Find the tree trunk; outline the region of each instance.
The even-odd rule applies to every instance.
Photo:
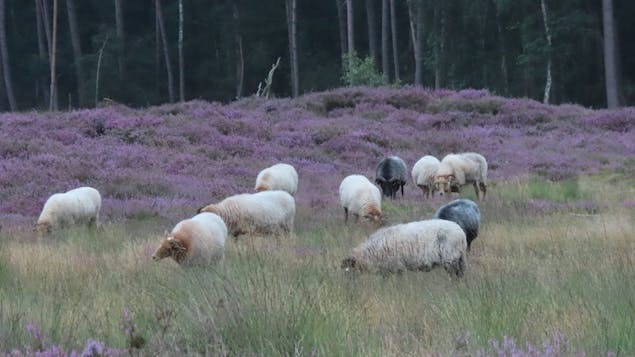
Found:
[[[58,6],[58,0],[53,0],[53,16],[52,31],[51,44],[50,67],[50,92],[51,94],[49,104],[49,111],[57,110],[57,104],[56,81],[56,46],[57,28]]]
[[[183,16],[183,0],[178,0],[179,22],[178,45],[179,67],[179,91],[180,101],[184,102],[185,98],[184,87],[184,69],[183,46],[183,25],[184,21]]]
[[[602,0],[603,26],[604,58],[605,81],[607,105],[608,109],[613,109],[619,107],[618,86],[617,49],[616,44],[616,34],[614,21],[613,6],[612,0]]]
[[[417,86],[423,86],[422,76],[422,64],[423,30],[423,5],[421,1],[414,2],[414,0],[407,0],[409,16],[411,38],[412,40],[415,65],[415,75],[414,84]]]
[[[347,37],[346,20],[344,12],[344,0],[335,0],[337,9],[339,29],[339,34],[341,54],[342,58],[348,51],[347,44]]]
[[[394,64],[395,82],[400,82],[399,71],[398,47],[397,40],[397,30],[396,21],[395,4],[395,0],[390,0],[390,13],[391,21],[390,19],[392,30],[392,38],[393,56]]]
[[[240,24],[238,7],[235,0],[232,2],[233,10],[233,17],[235,50],[236,62],[236,97],[237,99],[242,97],[243,88],[244,80],[244,58],[242,41],[242,37],[239,24]]]
[[[296,0],[286,0],[287,19],[288,29],[289,46],[290,56],[291,76],[292,96],[296,98],[299,94],[299,81],[298,60],[296,38]]]
[[[122,0],[114,0],[115,8],[115,12],[116,32],[118,47],[118,60],[119,80],[123,83],[125,79],[125,41],[124,22],[122,4]]]
[[[495,11],[496,17],[497,30],[499,45],[500,67],[501,80],[502,80],[503,95],[509,95],[509,80],[507,60],[507,53],[505,43],[505,39],[503,35],[501,23],[501,18],[498,13],[498,10]]]
[[[75,63],[76,76],[78,95],[78,103],[80,107],[86,105],[85,94],[86,89],[83,67],[81,60],[82,58],[81,43],[77,23],[74,0],[66,0],[69,28],[71,37],[71,41]]]
[[[382,71],[385,77],[389,80],[389,16],[389,0],[382,0],[382,18],[381,16],[382,24],[382,43],[381,41],[382,49]]]
[[[6,37],[5,3],[5,0],[0,0],[0,48],[2,64],[3,75],[7,97],[7,98],[11,112],[17,110],[17,106],[13,92],[13,87],[11,77],[11,73],[9,61],[9,55]]]
[[[375,63],[377,63],[378,56],[377,55],[377,46],[376,23],[375,8],[374,4],[374,0],[365,0],[366,8],[368,33],[369,50],[369,54]]]
[[[48,62],[48,56],[47,43],[44,38],[45,37],[43,20],[42,7],[40,0],[35,0],[36,22],[36,27],[38,46],[38,51],[39,59],[44,63],[45,61]],[[45,86],[45,81],[41,78],[38,77],[36,80],[36,87],[38,92],[41,91],[43,96],[45,105],[47,105],[49,101],[48,94],[47,90]],[[40,95],[36,95],[36,103],[38,100]]]
[[[545,34],[547,40],[548,50],[547,67],[546,80],[544,92],[543,103],[549,104],[550,100],[550,95],[552,84],[552,58],[551,54],[552,48],[552,40],[547,14],[547,9],[545,0],[541,0],[541,8]]]
[[[169,48],[162,15],[162,9],[160,0],[155,0],[155,4],[156,16],[162,41],[163,46],[164,58],[166,66],[167,77],[168,81],[168,93],[170,102],[174,102],[175,97],[174,93],[173,76],[170,59],[169,52]]]
[[[354,12],[353,5],[353,0],[346,0],[347,18],[347,25],[348,53],[351,57],[355,51],[354,40],[354,20],[353,16]]]

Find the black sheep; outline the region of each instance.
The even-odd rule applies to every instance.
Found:
[[[384,196],[395,199],[400,188],[403,198],[404,194],[404,190],[403,188],[406,183],[407,171],[405,162],[400,158],[392,155],[391,157],[385,158],[379,162],[376,168],[376,176],[375,181],[381,188]]]
[[[462,228],[466,235],[468,251],[470,248],[470,244],[478,236],[481,217],[479,209],[477,205],[474,201],[467,199],[458,199],[448,203],[437,210],[433,218],[435,218],[452,221],[458,224]]]

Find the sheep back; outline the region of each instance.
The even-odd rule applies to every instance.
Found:
[[[101,207],[101,195],[95,188],[89,187],[81,187],[62,193],[56,193],[50,196],[45,203],[36,223],[36,229],[39,234],[50,233],[53,229],[76,224],[93,224],[95,225],[99,223],[99,215]]]
[[[400,188],[403,196],[403,187],[406,183],[407,177],[407,168],[405,162],[400,158],[396,156],[391,156],[381,160],[376,167],[375,174],[375,182],[381,187],[383,194],[387,197],[395,198]]]
[[[481,218],[480,211],[477,205],[474,201],[467,199],[457,199],[446,204],[439,208],[435,213],[434,218],[446,220],[454,222],[458,224],[466,234],[467,245],[469,250],[472,241],[478,237]]]
[[[204,212],[209,212],[218,214],[226,223],[231,234],[235,236],[248,233],[265,234],[289,234],[293,229],[293,225],[296,207],[294,198],[286,191],[266,191],[250,194],[242,194],[231,196],[216,204],[212,204],[204,207],[199,211]]]
[[[459,225],[453,222],[436,219],[396,225],[381,229],[372,234],[368,239],[353,250],[351,255],[342,261],[342,268],[373,272],[386,273],[402,272],[406,270],[417,271],[427,271],[440,264],[451,274],[462,276],[464,269],[464,256],[466,249],[466,241],[465,234]]]
[[[426,155],[419,159],[414,165],[411,173],[413,182],[419,187],[423,190],[424,197],[429,197],[430,194],[434,192],[434,184],[435,176],[439,168],[440,162],[436,157],[430,155]]]
[[[226,225],[218,215],[211,213],[204,212],[193,217],[179,222],[170,233],[165,235],[152,257],[154,260],[158,260],[169,257],[173,258],[178,264],[185,265],[196,265],[213,264],[218,262],[223,259],[225,243],[228,233]]]
[[[348,217],[348,213],[354,214],[357,218],[362,217],[378,222],[381,218],[381,194],[378,188],[374,185],[363,175],[350,175],[342,180],[339,189],[340,202],[345,211],[345,221]]]
[[[259,192],[269,190],[282,190],[287,192],[293,196],[297,191],[298,183],[298,174],[294,167],[288,164],[279,163],[260,171],[256,178],[255,191]]]

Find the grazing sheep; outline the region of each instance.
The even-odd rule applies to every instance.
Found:
[[[440,162],[435,156],[426,155],[419,159],[414,165],[411,173],[413,182],[415,184],[422,189],[424,200],[434,194],[435,189],[434,182],[434,178],[438,170]]]
[[[468,199],[457,199],[439,208],[435,213],[434,218],[446,220],[455,222],[462,228],[465,233],[467,242],[467,249],[470,250],[471,242],[478,236],[481,218],[479,209],[476,203]]]
[[[406,183],[407,171],[405,162],[400,158],[396,156],[390,156],[392,157],[385,158],[379,162],[376,168],[376,176],[375,181],[381,188],[383,193],[386,197],[395,198],[400,188],[401,188],[402,198],[404,194],[404,190],[403,188]]]
[[[465,234],[458,224],[444,220],[434,219],[396,225],[381,229],[372,234],[367,240],[352,250],[352,254],[342,261],[341,267],[347,271],[351,269],[363,272],[394,273],[399,273],[405,270],[418,271],[428,271],[438,265],[442,265],[448,273],[461,277],[464,272],[464,257],[466,250],[466,241]]]
[[[250,194],[242,194],[231,196],[216,204],[211,204],[200,209],[199,212],[209,212],[218,214],[225,222],[231,234],[236,237],[242,234],[252,233],[261,234],[288,234],[292,231],[295,215],[295,200],[287,191],[277,191],[266,191]]]
[[[100,194],[95,188],[89,187],[81,187],[62,193],[55,193],[48,198],[36,223],[36,232],[41,236],[52,232],[53,229],[78,224],[88,224],[94,226],[98,224],[101,205],[101,198]]]
[[[298,175],[294,167],[288,164],[279,163],[260,171],[256,179],[255,190],[256,192],[271,190],[282,190],[287,192],[292,195],[296,193],[298,185]]]
[[[185,265],[195,265],[214,264],[221,260],[224,256],[224,247],[228,232],[225,224],[221,218],[216,214],[204,212],[197,215],[189,219],[183,220],[174,227],[171,233],[166,233],[159,246],[151,257],[156,261],[169,257],[173,258],[178,264]]]
[[[339,189],[340,201],[341,205],[344,209],[345,216],[345,223],[347,223],[349,212],[356,217],[356,222],[358,222],[360,217],[371,220],[375,222],[380,222],[381,218],[381,194],[378,188],[369,181],[365,176],[359,175],[348,175],[341,183]]]
[[[439,168],[435,176],[435,188],[441,194],[453,192],[460,192],[460,187],[470,183],[473,184],[478,200],[484,200],[486,195],[487,187],[487,175],[488,165],[484,157],[477,153],[463,153],[461,154],[450,154],[445,156],[440,163]]]

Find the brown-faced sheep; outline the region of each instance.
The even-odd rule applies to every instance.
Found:
[[[178,264],[185,265],[198,265],[213,264],[219,262],[224,256],[224,249],[227,236],[227,227],[221,218],[216,214],[204,212],[193,217],[179,222],[173,229],[171,233],[166,233],[159,246],[151,257],[155,260],[160,260],[169,257],[175,260]]]
[[[378,188],[369,181],[365,176],[359,175],[349,175],[341,183],[339,189],[340,202],[345,214],[345,223],[347,222],[349,213],[355,217],[357,223],[360,217],[376,222],[381,222],[381,194]]]
[[[442,160],[435,176],[435,188],[441,195],[452,192],[460,192],[460,187],[472,183],[475,190],[478,200],[484,200],[487,192],[487,176],[488,166],[487,162],[483,156],[477,153],[471,153],[453,154],[446,155]]]

